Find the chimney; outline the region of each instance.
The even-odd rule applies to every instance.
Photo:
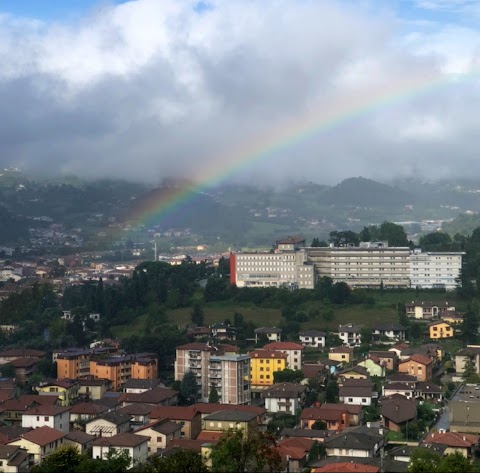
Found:
[[[384,431],[383,428],[379,428],[379,435],[383,435]]]
[[[367,424],[367,428],[370,428],[371,426],[371,422],[367,422],[366,426]]]

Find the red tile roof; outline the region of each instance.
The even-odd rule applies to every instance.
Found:
[[[184,420],[192,420],[196,415],[200,415],[200,412],[192,406],[156,406],[150,414],[150,419],[161,419]]]
[[[282,352],[274,350],[268,350],[258,349],[260,350],[255,350],[251,352],[249,352],[249,355],[253,358],[264,358],[262,359],[269,358],[287,358],[287,354],[284,352]]]
[[[236,410],[242,412],[249,412],[254,413],[258,416],[265,415],[267,411],[265,408],[252,405],[231,405],[225,404],[203,403],[198,403],[192,406],[192,407],[202,414],[211,414],[219,411],[226,410]]]
[[[451,432],[439,433],[435,432],[434,434],[433,432],[428,435],[424,441],[424,443],[433,443],[445,445],[449,447],[468,448],[479,443],[480,437],[476,435],[459,433]]]
[[[23,438],[26,440],[41,446],[43,446],[56,441],[65,437],[67,434],[58,430],[45,426],[43,426],[30,431],[23,434]]]
[[[305,346],[292,342],[273,342],[264,346],[263,349],[268,350],[303,350]]]
[[[71,408],[70,413],[73,414],[79,414],[96,415],[108,411],[108,407],[97,403],[89,402],[84,402],[76,405]]]
[[[127,432],[125,432],[109,437],[100,437],[94,440],[91,445],[105,446],[122,447],[135,447],[150,440],[150,437]]]
[[[413,354],[411,357],[404,361],[400,362],[400,364],[406,363],[410,361],[413,361],[422,364],[426,366],[432,363],[432,359],[426,356],[418,354]]]
[[[40,361],[40,358],[33,357],[31,358],[21,358],[15,359],[9,362],[9,364],[10,364],[16,368],[23,368],[32,366],[36,364]]]
[[[213,443],[218,443],[220,440],[223,434],[223,432],[216,432],[218,431],[212,432],[207,431],[203,431],[197,436],[197,440],[202,440],[206,442]]]
[[[50,416],[54,416],[70,411],[70,407],[64,407],[53,405],[41,405],[28,410],[22,415],[35,415]]]
[[[376,466],[360,464],[356,463],[348,462],[337,462],[339,463],[334,463],[317,468],[313,469],[311,473],[378,473],[380,470],[380,468]]]

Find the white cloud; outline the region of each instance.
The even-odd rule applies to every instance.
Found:
[[[408,95],[401,101],[388,98],[428,79],[437,80],[447,73],[471,71],[478,56],[478,32],[453,25],[432,31],[420,29],[404,37],[391,11],[378,14],[360,4],[329,0],[214,0],[209,11],[195,12],[195,0],[140,0],[98,9],[77,23],[46,23],[0,15],[0,93],[4,99],[0,111],[0,159],[2,164],[17,163],[46,172],[71,172],[93,176],[113,175],[152,180],[168,174],[208,177],[225,172],[252,143],[272,144],[265,136],[274,136],[278,142],[283,141],[312,114],[319,123],[328,119],[327,110],[347,115],[366,100],[365,112],[326,130],[245,169],[245,173],[278,178],[305,177],[321,181],[362,174],[388,177],[416,169],[429,173],[448,165],[450,149],[456,148],[455,172],[461,173],[462,149],[469,157],[475,141],[478,92],[471,81],[416,98]],[[386,106],[367,107],[379,101],[379,97],[386,97]],[[457,41],[448,41],[452,33],[457,34]],[[421,152],[421,166],[415,164]],[[432,171],[430,166],[443,162]]]

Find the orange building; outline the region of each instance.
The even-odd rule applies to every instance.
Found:
[[[111,381],[114,390],[119,390],[124,383],[129,379],[156,379],[158,375],[158,364],[157,355],[149,353],[121,356],[95,360],[90,360],[90,374],[96,378],[107,379]]]
[[[431,381],[432,377],[432,366],[433,364],[432,359],[426,356],[418,354],[414,354],[409,358],[405,360],[400,362],[398,370],[401,373],[405,373],[416,377],[418,381]]]

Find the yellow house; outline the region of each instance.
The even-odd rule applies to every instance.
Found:
[[[238,430],[242,430],[245,436],[247,436],[258,428],[257,413],[253,412],[238,411],[238,410],[233,409],[231,410],[225,410],[216,412],[205,417],[202,421],[202,432],[224,432],[231,429]]]
[[[273,373],[277,371],[283,371],[287,366],[287,355],[286,353],[274,350],[256,350],[249,353],[251,357],[251,364],[250,379],[251,385],[270,386],[274,384],[274,380]]]
[[[329,352],[328,357],[330,360],[342,362],[346,364],[350,363],[351,360],[353,355],[353,348],[347,347],[332,347]]]
[[[39,464],[44,460],[44,458],[57,449],[62,445],[67,434],[46,426],[40,427],[25,433],[18,439],[10,442],[7,444],[18,446],[28,451],[33,457],[34,463]]]
[[[79,384],[77,381],[68,379],[58,379],[56,380],[42,383],[37,387],[35,388],[40,395],[51,395],[58,396],[57,404],[64,407],[74,404],[79,395]]]
[[[439,321],[431,324],[428,326],[429,330],[429,335],[430,339],[436,340],[440,339],[449,338],[453,337],[454,333],[453,327],[449,324],[443,321]]]

